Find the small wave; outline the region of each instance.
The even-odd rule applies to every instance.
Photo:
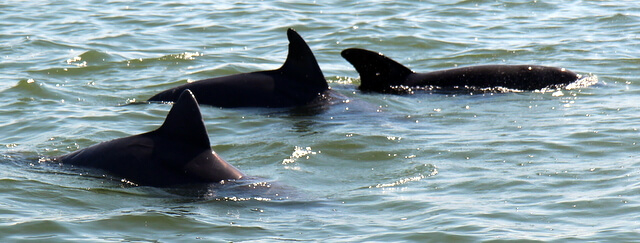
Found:
[[[604,17],[597,19],[597,22],[608,25],[615,23],[615,25],[619,25],[622,23],[636,24],[638,22],[638,18],[634,16],[629,15],[625,14],[617,13],[611,16]]]
[[[523,2],[508,2],[504,4],[504,7],[508,9],[513,8],[520,8],[530,10],[530,9],[534,9],[546,11],[557,8],[554,4],[550,4],[543,1],[525,1]]]
[[[19,80],[17,84],[4,92],[9,93],[15,93],[22,97],[28,97],[32,99],[34,98],[55,99],[60,99],[62,96],[51,90],[45,85],[41,82],[39,82],[34,79],[28,78],[30,79],[23,79]]]
[[[196,59],[196,57],[200,57],[204,55],[204,53],[198,52],[183,52],[185,53],[171,54],[159,57],[130,59],[125,61],[127,67],[143,68],[156,65],[156,64],[160,64],[164,65],[167,63],[175,64],[179,64],[183,62],[188,62],[192,61]]]
[[[114,62],[123,59],[122,57],[115,56],[108,53],[103,52],[95,50],[89,50],[75,57],[66,60],[66,63],[69,64],[79,66],[87,66],[87,64],[97,64],[109,62]]]
[[[29,70],[28,73],[50,76],[86,76],[90,74],[94,74],[101,71],[110,69],[116,64],[118,60],[123,58],[99,51],[95,50],[89,50],[77,56],[67,58],[64,62],[66,64],[62,67],[55,67],[38,70]]]
[[[29,37],[28,39],[32,42],[28,44],[35,46],[33,47],[41,47],[44,49],[78,49],[78,46],[73,46],[68,44],[60,43],[60,41],[57,42],[55,41],[43,39],[38,39]]]
[[[421,164],[401,172],[394,175],[394,177],[399,178],[391,182],[385,183],[381,183],[374,186],[369,186],[369,188],[381,188],[394,187],[402,185],[411,182],[416,182],[426,178],[434,176],[438,174],[438,170],[434,165],[430,164]]]
[[[95,66],[91,66],[86,62],[82,61],[77,63],[70,63],[76,66],[71,68],[52,68],[40,70],[29,71],[29,73],[42,75],[53,76],[86,76],[90,74],[94,74],[97,72],[107,70],[111,67],[103,65]]]

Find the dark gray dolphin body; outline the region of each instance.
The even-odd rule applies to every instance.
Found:
[[[241,179],[245,175],[217,155],[211,148],[207,132],[202,119],[197,101],[189,90],[185,90],[177,99],[161,127],[153,131],[145,133],[104,142],[61,156],[51,159],[54,161],[66,164],[100,169],[139,185],[156,186],[169,186],[194,183],[217,183],[223,180]]]
[[[287,35],[290,43],[288,56],[281,68],[275,70],[252,72],[214,78],[197,81],[166,90],[151,97],[148,101],[166,101],[171,102],[176,100],[183,90],[190,89],[201,104],[223,107],[292,107],[305,105],[319,97],[329,88],[323,74],[310,48],[298,33],[292,29],[288,29]]]
[[[360,75],[361,81],[360,90],[385,93],[402,93],[403,89],[397,87],[419,88],[423,87],[448,90],[459,89],[472,89],[495,88],[499,87],[518,90],[535,90],[560,85],[565,85],[576,81],[582,76],[571,71],[560,68],[534,65],[485,65],[464,67],[424,73],[417,73],[389,58],[379,53],[357,48],[351,48],[342,51],[341,55],[354,66]]]

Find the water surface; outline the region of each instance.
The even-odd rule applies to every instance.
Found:
[[[628,1],[510,1],[361,1],[352,3],[343,1],[178,2],[122,1],[10,1],[0,4],[0,240],[113,242],[118,241],[326,241],[524,241],[632,241],[640,238],[640,182],[638,150],[638,132],[640,4]],[[295,28],[309,44],[333,90],[351,100],[314,113],[283,110],[201,108],[214,150],[245,173],[278,186],[285,198],[267,197],[229,187],[196,197],[165,189],[132,186],[90,174],[67,170],[57,165],[38,163],[38,158],[59,155],[103,141],[153,130],[161,124],[171,106],[163,104],[123,105],[147,99],[159,91],[191,81],[230,74],[278,68],[287,56],[286,28]],[[379,51],[418,72],[481,64],[535,64],[563,67],[579,73],[596,75],[600,83],[591,87],[559,91],[494,94],[421,94],[406,96],[360,93],[356,88],[360,80],[353,67],[339,56],[340,51],[351,46]]]

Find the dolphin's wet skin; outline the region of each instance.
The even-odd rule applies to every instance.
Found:
[[[167,116],[163,125],[154,131],[104,142],[61,156],[50,159],[53,161],[69,165],[93,168],[104,170],[125,180],[136,185],[159,186],[170,186],[194,183],[218,183],[225,180],[235,180],[243,178],[244,174],[218,156],[211,148],[208,135],[196,99],[188,89],[182,92]]]
[[[163,91],[151,97],[148,101],[161,101],[174,102],[185,89],[190,89],[201,104],[223,107],[268,107],[273,108],[301,106],[311,102],[328,90],[328,85],[322,72],[310,48],[298,33],[289,28],[287,35],[290,42],[288,56],[281,68],[274,70],[245,73],[196,81]]]
[[[361,83],[359,90],[383,93],[406,93],[411,90],[420,89],[449,91],[460,90],[483,90],[494,91],[500,89],[505,90],[537,90],[545,88],[562,87],[580,80],[584,76],[562,68],[534,65],[484,65],[472,66],[422,73],[416,73],[403,65],[377,52],[356,48],[351,48],[342,51],[341,55],[354,66],[360,75]]]

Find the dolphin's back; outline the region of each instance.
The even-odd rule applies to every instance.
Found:
[[[215,183],[222,180],[243,178],[243,174],[218,156],[211,150],[209,138],[196,100],[190,90],[185,90],[179,97],[167,116],[163,124],[154,131],[104,142],[61,156],[51,159],[64,164],[100,169],[123,179],[140,185],[159,186],[170,186],[179,184],[200,183]]]
[[[411,87],[432,86],[443,88],[459,87],[482,88],[491,88],[500,87],[518,90],[535,90],[558,85],[568,84],[577,80],[579,75],[571,71],[562,68],[534,65],[480,65],[435,71],[426,73],[417,73],[408,78],[403,85]]]
[[[534,90],[559,85],[565,85],[577,81],[581,76],[567,69],[535,65],[482,65],[465,67],[422,73],[417,73],[397,62],[379,53],[357,48],[351,48],[343,51],[342,56],[354,66],[360,75],[361,83],[359,90],[386,93],[402,93],[404,89],[410,90],[414,88],[442,89],[446,90],[455,89],[468,89],[503,88],[519,90]]]
[[[306,105],[317,98],[328,89],[328,84],[311,50],[304,40],[293,29],[289,29],[287,33],[290,42],[287,59],[279,69],[238,74],[202,80],[169,89],[152,96],[148,101],[162,101],[173,102],[183,90],[190,89],[194,94],[200,103],[220,107],[290,107]]]

